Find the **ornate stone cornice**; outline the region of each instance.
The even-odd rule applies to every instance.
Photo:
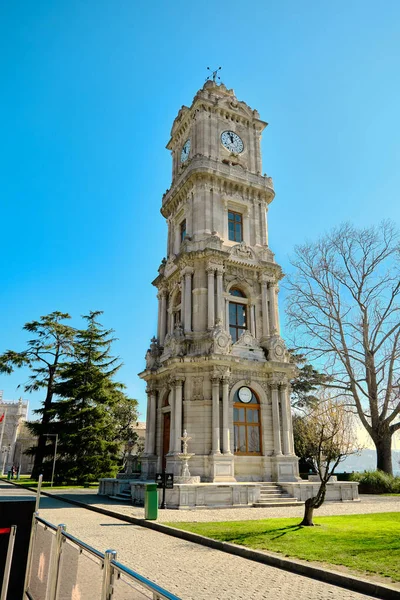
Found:
[[[189,275],[190,275],[194,273],[194,268],[190,266],[185,266],[180,272],[182,276]]]
[[[273,183],[271,178],[253,173],[227,165],[215,159],[208,158],[201,155],[193,157],[184,172],[177,177],[173,185],[163,196],[161,212],[166,219],[175,212],[180,203],[186,201],[187,196],[195,181],[201,181],[202,183],[214,185],[218,182],[222,192],[232,195],[237,192],[241,193],[243,200],[250,202],[254,200],[268,204],[274,199]]]

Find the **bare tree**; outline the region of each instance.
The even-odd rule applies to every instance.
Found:
[[[354,420],[354,415],[347,410],[343,402],[328,398],[315,406],[304,416],[300,417],[302,442],[306,453],[312,461],[321,482],[317,494],[306,500],[302,526],[313,526],[313,512],[321,506],[325,499],[327,484],[340,462],[350,455],[357,452],[361,449],[357,442]]]
[[[295,333],[295,345],[311,360],[324,364],[326,371],[332,378],[331,383],[325,383],[325,387],[334,387],[349,399],[365,428],[375,444],[377,453],[377,468],[392,474],[391,442],[393,434],[400,429],[399,415],[400,411],[400,255],[399,234],[393,223],[385,221],[377,227],[357,229],[349,223],[343,225],[315,243],[310,243],[297,247],[292,261],[295,271],[288,279],[289,293],[287,313],[289,325]]]

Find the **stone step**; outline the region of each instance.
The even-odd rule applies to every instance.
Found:
[[[132,502],[131,492],[120,492],[120,493],[114,496],[109,496],[111,500],[112,499],[116,500]]]
[[[276,498],[291,498],[293,497],[288,494],[283,494],[277,493],[265,494],[261,493],[259,497],[261,499],[267,499],[265,500]]]
[[[283,499],[278,501],[274,500],[270,502],[261,502],[259,501],[255,503],[253,503],[253,507],[258,508],[274,507],[291,506],[299,506],[304,505],[304,502],[298,500],[293,498],[289,498],[287,499]]]

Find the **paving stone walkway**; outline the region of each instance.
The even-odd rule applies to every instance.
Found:
[[[299,506],[258,508],[249,507],[243,508],[211,509],[183,510],[159,510],[158,522],[164,523],[183,522],[196,522],[253,520],[271,518],[302,517],[304,512],[304,505]],[[313,513],[315,517],[354,514],[366,514],[382,512],[400,512],[400,496],[361,495],[361,502],[325,502],[322,507]],[[144,507],[133,507],[128,503],[120,503],[103,496],[99,496],[95,493],[77,489],[67,493],[56,489],[54,493],[96,506],[107,508],[111,508],[122,514],[139,518],[144,518]]]
[[[258,563],[176,538],[138,526],[120,522],[116,519],[86,510],[52,498],[42,497],[40,505],[40,516],[54,524],[66,523],[68,532],[101,551],[110,548],[116,549],[121,562],[185,600],[343,600],[359,600],[371,597]],[[220,520],[233,520],[302,515],[301,507],[267,509],[241,509],[178,511],[166,510],[161,513],[159,521]],[[362,502],[357,504],[325,504],[318,514],[349,514],[369,512],[400,511],[400,498],[364,497]],[[72,490],[67,493],[54,490],[58,494],[63,494],[85,503],[98,505],[133,516],[143,517],[143,509],[137,508],[106,499],[84,490]],[[31,492],[1,487],[0,492],[12,495],[31,495]]]
[[[138,526],[122,523],[117,520],[49,499],[42,499],[40,513],[42,517],[54,523],[66,523],[68,531],[99,550],[113,548],[118,551],[118,560],[184,599],[203,600],[266,600],[273,599],[290,600],[356,600],[370,597],[285,571],[185,541]],[[243,519],[248,512],[255,518],[265,518],[264,511],[268,510],[271,516],[288,516],[287,507],[282,515],[282,509],[245,509],[188,511],[165,511],[160,521],[182,520],[220,520],[228,518]],[[119,505],[112,501],[83,492],[67,494],[81,501],[86,501],[133,516],[143,516],[143,510],[126,505]],[[378,502],[371,498],[359,504],[354,512],[369,512],[394,511],[400,508],[397,499]],[[336,511],[339,506],[347,512],[350,505],[332,505],[327,505],[330,514],[344,514]]]

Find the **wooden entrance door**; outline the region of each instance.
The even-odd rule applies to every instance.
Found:
[[[171,413],[167,411],[164,415],[163,438],[163,458],[162,467],[164,471],[166,467],[166,455],[169,451],[170,436],[171,418]]]

